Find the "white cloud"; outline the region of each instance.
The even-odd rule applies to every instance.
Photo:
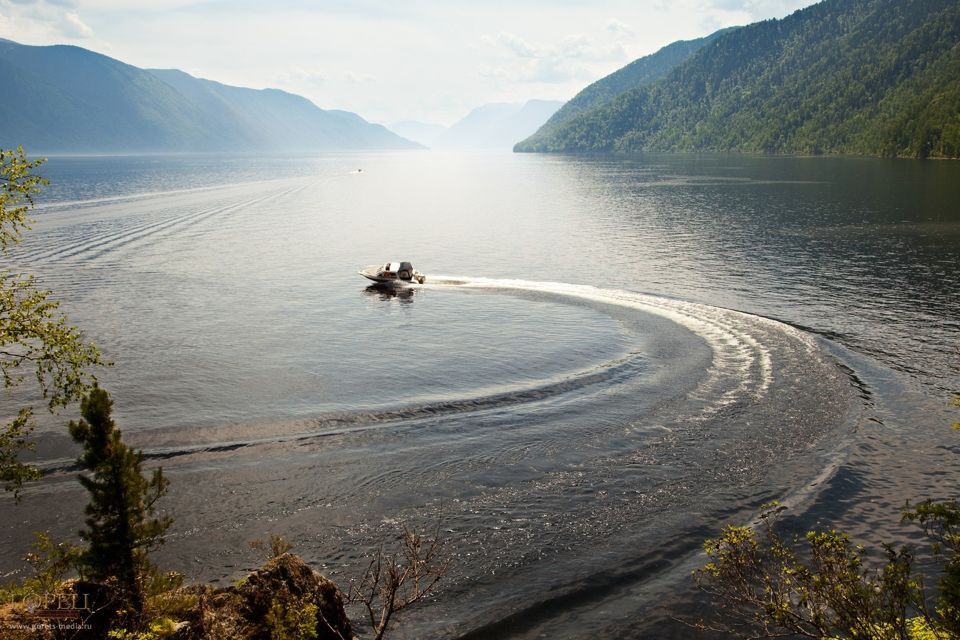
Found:
[[[291,67],[276,76],[275,82],[281,86],[314,86],[318,87],[327,83],[329,76],[326,72],[320,69],[299,67]]]
[[[519,57],[532,58],[538,57],[543,54],[541,49],[513,33],[505,32],[501,32],[495,35],[485,35],[480,38],[486,44],[496,47],[501,47]]]
[[[341,76],[343,79],[350,83],[358,84],[375,82],[377,78],[374,74],[360,72],[348,71],[342,71]]]
[[[94,31],[81,17],[76,8],[68,0],[0,0],[0,37],[4,37],[27,44],[48,44],[60,42],[71,42],[91,40],[94,36]]]
[[[93,38],[93,31],[80,17],[75,11],[68,11],[64,13],[62,22],[60,24],[61,31],[68,37],[78,39]]]
[[[710,0],[709,5],[721,11],[742,14],[748,16],[752,21],[771,17],[780,17],[788,14],[797,9],[811,3],[798,0]]]
[[[564,37],[560,42],[557,48],[562,56],[581,58],[589,58],[594,56],[596,52],[596,48],[591,38],[583,34],[572,34]]]
[[[617,35],[611,38],[608,26],[596,36],[580,33],[565,34],[550,45],[529,40],[511,32],[502,31],[494,35],[484,34],[480,40],[487,45],[487,59],[476,68],[479,76],[494,80],[501,86],[507,83],[519,83],[545,85],[567,85],[594,80],[612,66],[629,61],[631,57],[620,38],[628,33],[622,23],[616,25]]]
[[[622,57],[626,52],[621,42],[610,42],[605,39],[599,40],[584,34],[569,34],[560,38],[556,44],[548,45],[532,43],[517,35],[509,32],[501,32],[495,35],[485,35],[480,39],[485,43],[499,49],[501,54],[507,53],[520,58],[547,59],[576,58],[590,60],[607,60]]]
[[[607,22],[606,29],[609,32],[616,38],[629,38],[635,35],[634,29],[628,24],[617,19],[613,18]]]
[[[734,25],[744,25],[761,20],[773,18],[781,18],[799,9],[812,4],[811,0],[668,0],[678,9],[698,18],[695,23],[705,32],[711,32],[717,29]],[[663,10],[669,10],[669,6],[664,5]]]

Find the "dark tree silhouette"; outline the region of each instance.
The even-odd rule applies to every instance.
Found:
[[[155,515],[155,502],[166,493],[169,482],[158,467],[149,479],[142,474],[143,452],[133,450],[125,444],[111,417],[112,403],[108,393],[99,387],[94,387],[81,403],[82,420],[70,423],[69,429],[74,440],[84,447],[79,463],[89,473],[80,476],[80,481],[90,494],[90,501],[86,508],[86,530],[80,532],[89,545],[81,560],[94,580],[116,579],[131,614],[138,618],[144,611],[144,581],[153,569],[148,557],[149,551],[163,542],[162,536],[171,523],[171,517]]]

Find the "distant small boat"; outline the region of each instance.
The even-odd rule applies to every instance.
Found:
[[[375,282],[382,284],[399,284],[416,282],[422,285],[426,279],[424,275],[412,267],[411,262],[389,262],[382,265],[374,265],[366,267],[357,273]]]

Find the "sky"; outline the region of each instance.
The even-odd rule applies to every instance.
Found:
[[[677,40],[697,38],[724,27],[782,17],[811,4],[812,0],[417,0],[0,0],[0,36],[26,45],[75,44],[144,68],[178,68],[195,76],[252,88],[275,87],[305,96],[324,109],[346,109],[380,124],[411,120],[448,126],[479,105],[496,102],[522,102],[530,99],[567,100],[585,86],[632,61]]]

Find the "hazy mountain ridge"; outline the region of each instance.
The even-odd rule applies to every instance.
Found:
[[[723,34],[652,85],[634,88],[561,124],[553,130],[539,132],[516,146],[517,151],[555,151],[726,150],[786,153],[834,153],[957,157],[960,153],[960,4],[958,0],[827,0],[779,20],[763,21]]]
[[[179,70],[144,70],[83,48],[63,45],[35,47],[0,39],[0,78],[6,98],[0,102],[0,147],[21,144],[36,151],[105,152],[296,150],[410,149],[420,146],[348,112],[321,109],[305,98],[275,89],[255,90],[199,79]]]
[[[433,148],[440,149],[511,149],[516,142],[532,134],[552,116],[563,104],[559,101],[537,100],[530,100],[524,103],[492,103],[475,108],[466,116],[451,126],[434,141]]]

